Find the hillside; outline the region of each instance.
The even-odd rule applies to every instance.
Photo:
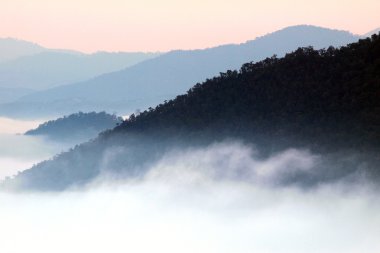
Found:
[[[115,112],[120,115],[127,115],[138,109],[144,109],[157,104],[166,99],[172,99],[178,94],[184,93],[195,83],[203,81],[229,69],[237,69],[246,62],[262,60],[275,54],[281,56],[300,47],[312,46],[318,49],[330,46],[342,46],[355,41],[360,38],[347,32],[303,25],[286,28],[245,43],[238,45],[226,45],[202,50],[174,51],[117,72],[106,74],[87,81],[63,86],[25,96],[12,103],[0,105],[0,115],[25,117],[42,116],[52,116],[72,113],[78,111],[108,111]]]
[[[86,141],[97,136],[101,132],[105,130],[114,128],[118,124],[122,123],[122,118],[102,112],[96,113],[97,112],[86,113],[81,112],[73,114],[64,117],[53,120],[48,121],[40,125],[35,129],[30,130],[25,133],[25,135],[43,136],[48,138],[52,140],[63,141],[73,141],[80,142]]]
[[[244,64],[239,71],[229,71],[192,88],[185,94],[132,117],[113,130],[104,132],[97,139],[79,146],[50,160],[39,164],[13,178],[4,185],[43,190],[61,190],[70,186],[85,184],[101,174],[114,174],[117,178],[142,176],[148,170],[150,165],[160,160],[168,151],[205,146],[228,139],[239,139],[247,143],[255,143],[263,156],[285,149],[297,147],[309,149],[325,158],[311,171],[291,173],[280,183],[289,184],[300,184],[306,187],[355,175],[377,181],[380,175],[378,154],[380,150],[380,35],[376,35],[371,38],[366,39],[342,48],[316,51],[311,48],[301,48],[283,58],[272,57],[260,62]]]

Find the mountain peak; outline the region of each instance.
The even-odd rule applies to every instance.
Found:
[[[271,37],[282,36],[288,36],[286,37],[294,36],[298,36],[301,34],[315,37],[322,36],[322,39],[323,38],[330,35],[334,33],[335,35],[339,33],[342,38],[349,38],[358,37],[351,33],[352,32],[336,29],[328,28],[312,25],[304,24],[300,25],[289,26],[270,33],[268,33],[262,36],[257,37],[255,40],[260,39]],[[250,42],[253,40],[249,41]]]

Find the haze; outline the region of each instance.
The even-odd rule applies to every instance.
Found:
[[[40,120],[27,121],[25,120],[17,120],[0,117],[0,181],[7,177],[11,177],[18,173],[18,172],[29,168],[41,161],[48,159],[60,152],[69,148],[69,144],[48,142],[44,137],[25,136],[23,133],[38,126],[38,125],[44,121]]]
[[[102,50],[111,51],[167,51],[173,49],[187,49],[202,48],[229,43],[240,43],[290,25],[309,24],[351,31],[356,34],[363,34],[379,26],[378,10],[380,9],[380,2],[376,0],[350,1],[341,0],[331,1],[327,0],[313,1],[289,0],[284,1],[274,0],[264,1],[248,0],[226,1],[207,0],[183,1],[166,0],[158,1],[154,0],[136,1],[112,0],[108,1],[72,0],[3,0],[0,9],[0,15],[2,19],[0,23],[0,37],[13,37],[35,42],[50,48],[63,48],[91,52]]]
[[[0,38],[16,38],[5,40],[0,64],[0,253],[161,253],[379,253],[380,249],[379,145],[377,131],[379,100],[374,96],[378,81],[380,36],[364,39],[364,34],[379,27],[380,0],[266,0],[195,0],[189,1],[159,0],[0,0]],[[124,122],[114,115],[127,115],[128,121]],[[121,52],[84,55],[99,51]],[[48,120],[36,130],[22,134]],[[209,50],[175,51],[205,48]]]

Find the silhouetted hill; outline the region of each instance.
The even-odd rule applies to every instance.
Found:
[[[138,109],[143,109],[153,106],[166,99],[170,99],[179,94],[186,92],[193,84],[209,78],[229,69],[236,69],[246,62],[261,60],[275,54],[281,56],[300,47],[313,46],[318,49],[330,46],[343,46],[360,38],[347,32],[311,26],[302,25],[287,28],[239,45],[226,45],[203,50],[173,51],[153,59],[146,61],[124,70],[100,76],[85,82],[62,86],[26,96],[13,103],[0,106],[0,115],[30,117],[34,115],[43,116],[68,114],[79,110],[86,111],[114,111],[121,115],[129,114]]]
[[[168,150],[177,150],[181,148],[198,147],[227,139],[240,139],[248,143],[255,143],[263,156],[290,147],[301,147],[309,149],[325,158],[311,171],[306,171],[289,174],[283,183],[295,183],[307,186],[354,176],[368,177],[375,181],[379,179],[380,121],[380,34],[339,49],[315,50],[311,48],[301,48],[283,58],[272,57],[260,62],[244,64],[239,71],[229,71],[195,86],[186,93],[132,117],[116,128],[102,133],[99,138],[79,146],[48,161],[43,162],[21,173],[6,183],[21,188],[61,190],[74,185],[81,185],[89,182],[99,175],[113,175],[118,178],[142,176],[153,164],[161,159]]]
[[[114,128],[118,124],[122,123],[122,118],[102,112],[97,113],[93,112],[87,113],[79,112],[71,115],[62,117],[55,120],[48,121],[40,125],[35,129],[27,131],[24,135],[37,135],[44,136],[48,138],[53,140],[64,141],[76,141],[77,143],[85,141],[95,137],[101,132],[105,130]]]

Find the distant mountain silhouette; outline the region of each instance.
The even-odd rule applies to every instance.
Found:
[[[258,38],[239,45],[226,45],[202,50],[176,51],[170,52],[153,59],[148,60],[124,70],[103,75],[84,82],[71,84],[32,94],[24,97],[13,103],[5,104],[0,106],[0,115],[24,117],[61,115],[71,113],[79,110],[86,111],[107,111],[116,112],[120,115],[130,114],[137,109],[143,109],[152,106],[186,91],[195,83],[200,82],[229,69],[236,69],[246,62],[261,60],[275,54],[279,56],[303,46],[312,46],[317,49],[330,46],[342,46],[355,41],[359,38],[347,32],[306,25],[301,25],[287,28]]]
[[[23,88],[10,88],[0,87],[0,101],[3,103],[8,103],[18,99],[24,96],[32,93],[36,91],[35,90]]]
[[[0,64],[0,87],[10,87],[26,88],[38,90],[50,88],[69,83],[81,81],[109,72],[123,69],[143,61],[159,55],[158,53],[111,53],[103,52],[91,54],[73,53],[49,51],[19,58],[15,60]]]
[[[74,141],[77,143],[83,142],[95,137],[101,132],[105,130],[114,128],[123,121],[121,117],[119,117],[102,112],[97,113],[95,112],[86,113],[81,112],[62,117],[55,120],[48,121],[40,125],[35,129],[27,131],[24,135],[37,135],[46,137],[52,140],[68,142],[72,142]]]
[[[185,94],[135,115],[131,115],[129,119],[114,129],[102,133],[97,139],[81,145],[50,160],[43,162],[5,182],[9,186],[15,186],[22,189],[55,190],[62,190],[73,185],[84,185],[101,174],[113,175],[117,178],[143,176],[151,166],[162,159],[167,151],[206,146],[227,139],[239,139],[247,143],[254,143],[263,156],[289,148],[300,147],[309,149],[323,158],[312,170],[287,173],[277,184],[298,184],[308,187],[345,178],[350,180],[367,178],[378,184],[380,177],[380,116],[380,95],[379,91],[380,79],[380,34],[338,49],[330,48],[317,51],[309,47],[298,49],[282,58],[271,57],[259,62],[244,64],[239,71],[228,71],[193,87]],[[244,177],[244,168],[239,168],[237,176]]]
[[[0,63],[16,59],[23,56],[28,56],[46,51],[47,49],[34,43],[28,42],[26,41],[9,38],[0,38]]]

